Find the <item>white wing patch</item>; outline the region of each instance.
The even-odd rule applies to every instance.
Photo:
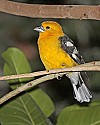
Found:
[[[76,61],[77,57],[73,52],[72,56]]]
[[[70,42],[68,42],[66,43],[68,47],[72,47],[74,45]]]
[[[75,47],[73,51],[74,54],[78,54],[78,51],[76,47]]]

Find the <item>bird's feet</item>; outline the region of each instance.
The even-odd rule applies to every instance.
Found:
[[[61,80],[61,79],[63,75],[58,73],[56,73],[55,76],[56,79],[57,77],[57,80]]]

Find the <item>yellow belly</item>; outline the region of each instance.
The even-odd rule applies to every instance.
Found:
[[[49,38],[49,41],[45,40],[40,43],[38,40],[38,45],[39,49],[40,57],[44,65],[47,70],[59,68],[73,67],[74,66],[78,64],[65,52],[65,51],[61,49],[60,41],[57,40],[59,39],[53,38],[50,40]]]

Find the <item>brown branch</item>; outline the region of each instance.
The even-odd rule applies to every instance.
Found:
[[[1,75],[0,80],[8,80],[12,79],[25,78],[32,78],[33,77],[46,75],[51,74],[64,72],[75,71],[100,71],[100,61],[94,61],[92,62],[83,64],[70,68],[59,69],[55,69],[47,71],[41,71],[25,74],[20,74],[16,75],[2,76]]]
[[[66,18],[83,19],[89,19],[100,20],[100,5],[95,6],[89,5],[48,5],[32,4],[27,4],[23,3],[13,2],[6,0],[0,0],[0,11],[3,12],[16,15],[23,16],[38,18]]]

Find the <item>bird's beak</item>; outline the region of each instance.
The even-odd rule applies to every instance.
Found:
[[[34,28],[34,30],[40,32],[44,32],[46,30],[42,27],[44,26],[42,26]]]

